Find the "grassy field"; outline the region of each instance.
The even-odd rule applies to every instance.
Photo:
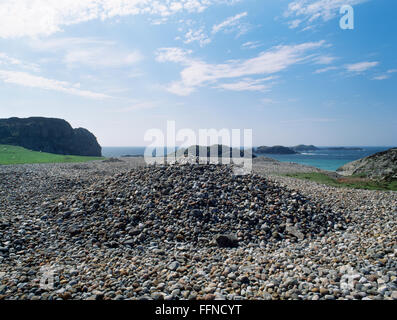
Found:
[[[88,161],[104,159],[105,158],[99,157],[71,156],[67,155],[61,155],[39,152],[29,150],[18,146],[0,145],[0,165],[20,164],[35,163],[54,163],[77,162],[86,162]]]
[[[358,189],[379,190],[388,190],[397,191],[397,181],[386,182],[380,181],[371,180],[360,176],[344,177],[336,179],[322,173],[298,173],[294,174],[286,174],[286,176],[302,179],[313,181],[324,184],[336,187],[345,187]]]

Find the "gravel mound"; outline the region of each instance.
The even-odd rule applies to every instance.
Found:
[[[346,221],[345,217],[321,204],[310,200],[296,192],[292,192],[269,181],[263,177],[254,175],[235,176],[229,166],[213,165],[185,165],[175,166],[148,167],[117,175],[74,194],[58,203],[50,203],[46,208],[46,219],[56,227],[58,237],[69,237],[70,241],[85,240],[102,246],[115,247],[122,245],[131,247],[152,242],[188,242],[197,245],[215,245],[217,236],[222,235],[236,238],[240,245],[265,241],[278,241],[286,238],[297,239],[322,235],[331,230],[345,228]]]

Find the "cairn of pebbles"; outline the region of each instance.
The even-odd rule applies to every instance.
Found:
[[[117,175],[60,201],[56,204],[52,203],[45,208],[46,220],[59,230],[60,236],[70,240],[74,239],[112,248],[124,245],[132,247],[142,244],[146,245],[151,242],[185,242],[201,246],[209,246],[218,235],[235,236],[242,246],[263,241],[275,241],[290,237],[294,239],[308,237],[344,227],[346,221],[343,216],[307,199],[296,192],[291,192],[268,181],[263,177],[253,175],[235,176],[230,167],[218,165],[184,165],[175,166],[149,167]]]
[[[85,164],[81,169],[70,170],[71,166],[25,166],[2,169],[0,175],[10,180],[0,184],[0,299],[163,299],[167,300],[186,299],[397,299],[396,228],[396,193],[378,192],[332,188],[293,179],[277,177],[268,178],[261,175],[234,176],[230,167],[219,165],[186,165],[154,166],[136,169],[124,163]],[[21,174],[12,176],[10,172]]]

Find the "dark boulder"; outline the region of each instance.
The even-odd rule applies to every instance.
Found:
[[[222,234],[223,235],[219,235],[215,238],[216,244],[217,242],[218,247],[225,248],[233,248],[238,247],[238,240],[236,236],[232,235]]]
[[[0,119],[0,144],[13,145],[20,146],[30,150],[67,155],[94,156],[101,156],[101,148],[97,141],[96,137],[90,132],[84,128],[73,129],[69,123],[61,119],[37,117],[29,118],[18,118]]]

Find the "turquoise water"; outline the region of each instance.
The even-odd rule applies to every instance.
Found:
[[[119,157],[128,155],[131,156],[143,156],[145,151],[146,147],[102,147],[102,155],[106,157]],[[164,155],[170,153],[176,149],[174,148],[164,148]],[[155,148],[152,148],[152,152],[155,152]]]
[[[292,162],[311,166],[330,171],[336,171],[340,167],[349,162],[357,160],[368,156],[378,152],[384,151],[391,148],[389,147],[359,147],[363,150],[330,150],[325,147],[321,147],[320,150],[289,155],[263,155],[283,162]]]
[[[330,150],[325,147],[321,147],[320,150],[298,154],[288,155],[263,155],[284,162],[292,162],[316,167],[325,170],[334,171],[341,166],[349,162],[389,149],[391,147],[359,147],[363,150]],[[103,147],[102,152],[105,157],[118,157],[126,155],[143,155],[146,147]]]
[[[106,157],[119,157],[127,155],[135,155],[133,156],[140,155],[144,155],[145,147],[102,147],[102,155]]]

